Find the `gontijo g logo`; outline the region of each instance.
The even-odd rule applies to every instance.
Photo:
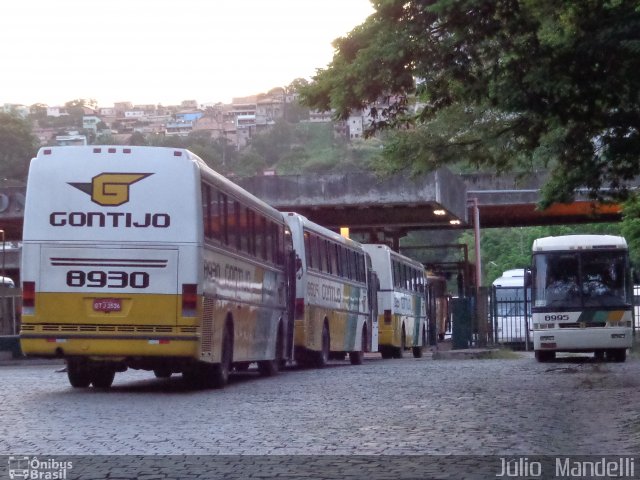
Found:
[[[92,183],[68,183],[72,186],[90,195],[93,202],[102,206],[119,206],[129,201],[130,186],[135,183],[153,174],[150,173],[102,173],[92,178]]]

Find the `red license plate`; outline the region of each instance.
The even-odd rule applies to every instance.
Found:
[[[101,299],[93,299],[93,307],[94,311],[105,312],[114,312],[122,310],[122,306],[121,299],[99,298]]]

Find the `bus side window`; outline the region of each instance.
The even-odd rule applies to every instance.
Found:
[[[283,225],[276,225],[277,233],[277,250],[276,263],[281,266],[283,266],[285,262],[285,251],[284,253],[285,245],[285,231]]]
[[[270,262],[276,262],[273,256],[274,246],[274,238],[273,233],[272,222],[266,219],[265,232],[265,242],[266,260]]]
[[[350,278],[353,280],[357,280],[358,274],[357,254],[354,250],[349,250],[350,256],[349,254],[350,264],[351,273]]]
[[[312,261],[311,244],[311,234],[305,230],[304,234],[305,253],[305,257],[306,263],[307,268],[313,267]]]
[[[265,227],[266,221],[265,217],[261,215],[257,215],[255,226],[255,247],[256,255],[263,260],[267,259],[266,251],[265,232]]]
[[[279,228],[277,224],[271,221],[271,227],[273,238],[273,246],[272,259],[274,263],[279,264],[281,259],[280,250],[283,245],[283,241],[279,234]]]
[[[246,253],[249,253],[249,213],[248,208],[243,205],[237,204],[239,208],[238,217],[238,231],[237,229],[240,250]]]
[[[241,225],[241,250],[255,257],[255,213],[248,207],[241,206],[241,217],[240,221]]]
[[[320,270],[321,266],[319,255],[319,239],[315,234],[311,234],[310,238],[312,265],[313,268]]]
[[[401,284],[401,270],[400,265],[397,261],[393,260],[392,262],[393,270],[393,285],[395,288],[399,288]]]
[[[217,209],[211,213],[214,218],[213,231],[214,237],[217,237],[223,244],[229,244],[229,231],[228,200],[226,195],[222,193],[218,193]],[[219,234],[215,234],[217,230]]]
[[[237,249],[240,247],[239,228],[240,206],[237,201],[227,201],[227,214],[228,236],[228,245],[232,247]]]
[[[211,206],[211,187],[204,183],[201,184],[202,200],[202,206],[203,210],[202,214],[203,220],[203,231],[205,238],[212,238],[212,228],[211,221],[212,223]]]
[[[332,242],[328,242],[329,254],[332,273],[337,276],[341,275],[340,274],[340,265],[338,259],[338,255],[337,251],[338,245]]]
[[[350,267],[348,257],[348,252],[346,248],[342,246],[340,246],[340,262],[342,266],[342,276],[345,278],[350,278]]]

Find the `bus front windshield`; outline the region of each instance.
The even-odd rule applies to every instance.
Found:
[[[591,250],[578,252],[554,252],[534,255],[534,282],[533,307],[568,308],[599,307],[623,307],[629,304],[626,273],[627,259],[626,252],[600,251]]]

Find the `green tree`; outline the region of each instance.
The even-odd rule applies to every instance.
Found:
[[[129,141],[127,143],[130,145],[145,146],[149,145],[144,134],[138,131],[136,131],[129,137]]]
[[[541,164],[553,170],[544,192],[543,206],[555,201],[571,201],[577,188],[587,188],[592,198],[603,200],[625,197],[627,182],[640,172],[640,52],[640,3],[636,0],[584,0],[577,2],[552,2],[537,0],[371,0],[376,10],[365,22],[334,42],[335,55],[327,69],[320,69],[309,86],[301,89],[304,102],[312,108],[335,109],[337,118],[345,119],[352,110],[383,103],[372,110],[372,129],[403,129],[390,138],[384,153],[393,170],[410,167],[420,172],[463,159],[475,166],[501,171]],[[415,96],[418,102],[413,110],[410,100]]]
[[[628,243],[629,247],[631,260],[637,272],[640,268],[640,197],[637,195],[633,196],[625,203],[623,211],[623,219],[621,223],[621,231]]]
[[[621,223],[597,223],[592,224],[522,227],[491,229],[484,229],[481,233],[481,242],[483,270],[483,285],[489,285],[505,271],[511,269],[528,267],[531,262],[531,250],[534,240],[541,237],[575,234],[603,234],[620,235],[622,228]],[[460,236],[460,242],[467,244],[470,256],[470,261],[475,262],[474,232],[466,231]]]
[[[36,153],[38,144],[36,137],[32,133],[31,125],[25,120],[15,115],[6,113],[0,113],[0,171],[3,178],[26,179],[29,163]]]

